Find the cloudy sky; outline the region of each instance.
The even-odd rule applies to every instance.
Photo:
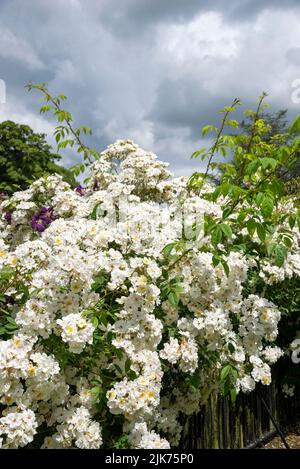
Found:
[[[6,82],[6,104],[0,104],[0,120],[9,119],[29,124],[36,130],[51,134],[55,122],[49,117],[40,116],[38,110],[42,101],[36,93],[24,91],[24,84],[30,81],[46,83],[53,94],[64,92],[69,98],[67,107],[72,113],[77,124],[89,125],[93,130],[92,145],[100,150],[118,138],[131,138],[145,148],[156,152],[160,159],[167,160],[176,174],[189,174],[200,165],[189,159],[192,152],[207,143],[201,140],[201,127],[208,123],[217,123],[218,110],[238,95],[247,107],[254,107],[258,96],[263,90],[269,93],[268,101],[273,111],[288,107],[290,120],[300,112],[300,104],[293,101],[291,97],[300,75],[300,0],[217,0],[213,2],[194,0],[0,0],[0,78]],[[77,156],[67,152],[64,157],[66,164],[74,163]]]

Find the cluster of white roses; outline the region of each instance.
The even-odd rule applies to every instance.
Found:
[[[176,251],[178,261],[167,263],[163,248],[181,239],[186,225],[190,227],[206,213],[221,215],[221,206],[200,197],[188,187],[187,178],[172,179],[166,164],[157,160],[154,154],[143,150],[131,141],[119,141],[109,147],[93,165],[90,179],[86,188],[79,186],[75,191],[57,175],[35,181],[29,189],[3,199],[0,208],[0,268],[9,268],[13,279],[4,292],[9,313],[18,327],[11,338],[0,341],[0,442],[4,448],[26,446],[36,436],[42,448],[97,448],[115,444],[118,436],[127,435],[127,444],[135,448],[167,448],[178,444],[181,432],[180,413],[189,415],[199,409],[211,392],[218,391],[220,369],[230,362],[237,371],[236,389],[248,392],[259,382],[268,385],[271,380],[270,365],[276,362],[283,352],[271,344],[277,336],[280,313],[274,304],[254,294],[244,298],[243,289],[250,261],[239,252],[231,252],[227,258],[229,273],[225,274],[221,264],[214,266],[208,238],[202,237],[201,243],[191,242],[187,252]],[[268,279],[300,274],[299,254],[293,252],[281,269],[265,263],[261,274]],[[170,303],[165,293],[167,284],[172,281],[180,285],[180,302]],[[19,306],[17,284],[22,281],[28,292],[28,299]],[[120,435],[111,434],[106,442],[102,426],[106,436],[120,428]],[[39,434],[41,427],[46,438],[40,440]],[[197,380],[197,386],[191,387],[191,379]],[[95,400],[95,382],[98,393]]]

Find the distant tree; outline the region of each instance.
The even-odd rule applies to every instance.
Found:
[[[267,126],[265,131],[261,139],[267,143],[275,143],[278,139],[280,144],[287,142],[289,138],[288,131],[288,123],[287,114],[288,110],[286,109],[284,110],[280,110],[274,113],[263,111],[257,116],[257,119],[262,119]],[[242,120],[240,127],[244,130],[249,134],[252,133],[253,115],[254,114],[250,115],[248,120]]]
[[[17,190],[24,190],[35,180],[43,176],[58,173],[73,187],[76,185],[76,181],[71,171],[55,163],[60,160],[61,156],[52,152],[52,147],[46,143],[45,134],[39,133],[35,133],[29,126],[16,123],[8,120],[0,123],[0,190],[11,194]]]
[[[257,116],[257,121],[261,120],[265,126],[264,132],[260,134],[261,140],[269,145],[276,147],[288,144],[295,136],[290,134],[287,116],[288,109],[280,110],[274,113],[263,111]],[[285,181],[289,181],[288,188],[291,188],[299,185],[299,181],[296,183],[295,179],[299,180],[300,174],[300,154],[298,154],[297,162],[293,167],[288,170],[285,168],[280,169],[279,176]],[[250,115],[248,121],[241,121],[241,128],[249,135],[251,135],[253,128],[253,115]]]
[[[287,116],[288,109],[282,110],[272,113],[266,111],[266,105],[262,103],[260,107],[255,111],[245,111],[246,118],[240,122],[237,132],[230,136],[240,135],[239,144],[241,150],[246,151],[254,144],[259,142],[262,153],[266,157],[270,156],[275,149],[288,145],[296,137],[296,132],[290,132]],[[300,151],[295,156],[295,162],[288,168],[284,166],[279,169],[277,175],[286,183],[285,188],[286,192],[291,193],[300,192]],[[226,171],[226,163],[222,163],[218,165],[218,173],[212,180],[219,185],[221,175]],[[233,164],[238,174],[243,172],[244,167],[239,167],[238,160],[233,154],[233,160],[229,163]]]

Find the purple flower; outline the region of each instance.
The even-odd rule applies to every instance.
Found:
[[[12,213],[8,211],[4,214],[4,220],[5,218],[6,222],[10,224],[12,219]]]
[[[42,207],[39,212],[36,213],[32,215],[32,220],[31,225],[33,229],[39,232],[43,232],[47,227],[54,219],[53,212],[53,208],[51,207]]]
[[[8,195],[6,192],[2,191],[0,191],[0,200],[5,198],[9,196]]]
[[[95,180],[93,186],[93,190],[95,191],[99,189],[99,184],[97,180]]]
[[[47,220],[53,221],[54,217],[53,216],[53,207],[42,207],[40,210],[40,215],[42,219]]]
[[[80,196],[84,196],[85,190],[85,188],[83,186],[79,185],[75,188],[75,190]]]
[[[32,220],[31,225],[33,229],[39,232],[43,232],[49,224],[46,220],[43,220],[39,212],[36,214],[32,215]]]

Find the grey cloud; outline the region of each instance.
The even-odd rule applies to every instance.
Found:
[[[251,20],[263,10],[269,8],[273,9],[282,8],[283,4],[282,0],[216,0],[212,2],[208,0],[205,1],[193,0],[123,0],[105,0],[99,3],[98,12],[100,20],[103,19],[107,27],[113,31],[117,35],[121,35],[125,38],[132,38],[144,33],[150,28],[155,26],[160,23],[183,22],[189,20],[201,12],[216,11],[221,11],[224,15],[232,20],[241,21],[247,21]],[[284,5],[285,8],[299,7],[299,0],[285,0]]]
[[[286,55],[287,61],[292,64],[298,66],[300,65],[300,47],[294,47],[287,50]]]
[[[299,62],[300,35],[295,25],[300,16],[296,1],[286,1],[282,15],[276,13],[281,6],[279,1],[216,0],[213,5],[209,2],[170,0],[54,0],[50,2],[46,0],[0,0],[0,41],[3,28],[12,34],[20,44],[25,44],[29,55],[27,63],[16,53],[0,53],[0,77],[6,81],[9,100],[18,108],[15,115],[27,117],[38,112],[41,101],[39,95],[24,91],[24,84],[29,81],[47,83],[54,94],[64,92],[69,98],[66,107],[72,111],[76,123],[88,125],[95,131],[90,144],[101,150],[114,139],[131,137],[148,149],[156,151],[161,159],[169,161],[174,171],[188,173],[198,167],[198,163],[189,161],[189,156],[196,146],[201,146],[201,127],[208,123],[217,123],[220,118],[218,110],[238,95],[247,106],[253,106],[258,95],[264,90],[269,91],[274,110],[289,107],[291,117],[300,111],[290,98],[290,86],[293,79],[300,77]],[[200,14],[207,14],[212,11],[219,13],[218,21],[208,16],[204,20],[212,22],[213,30],[205,32],[198,38],[197,22]],[[267,7],[269,14],[257,23],[260,14]],[[69,152],[65,157],[66,163],[72,159]],[[47,116],[47,120],[54,126],[54,120]],[[5,116],[13,111],[10,105]],[[290,26],[293,17],[296,23]]]

